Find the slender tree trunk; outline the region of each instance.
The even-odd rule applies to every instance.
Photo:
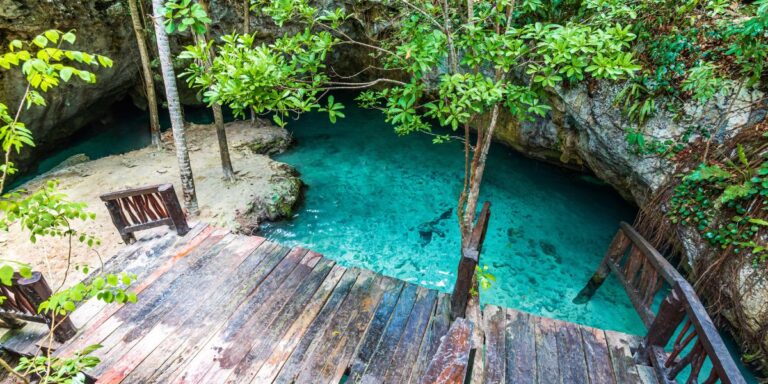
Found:
[[[228,143],[224,123],[222,109],[221,105],[214,103],[212,107],[214,116],[214,119],[218,141],[222,170],[224,174],[224,178],[228,181],[235,181],[235,174],[233,170],[228,147]]]
[[[462,233],[462,241],[463,243],[474,228],[474,223],[484,171],[486,166],[487,157],[497,123],[499,112],[499,105],[495,104],[491,113],[491,118],[487,128],[483,133],[479,135],[478,146],[475,150],[475,155],[473,159],[468,193],[467,198],[465,216],[464,221],[468,224],[465,233]]]
[[[219,147],[222,170],[226,181],[235,181],[235,174],[231,162],[223,116],[221,105],[214,103],[212,107],[214,117],[214,121]],[[206,71],[210,70],[214,56],[213,50],[206,59],[202,63]],[[206,13],[210,14],[208,1],[200,0],[199,3]],[[205,35],[199,35],[195,38],[204,44],[208,41],[207,31]]]
[[[154,25],[161,67],[167,98],[177,159],[179,163],[179,168],[185,205],[189,215],[194,216],[199,215],[199,210],[196,196],[194,179],[187,146],[186,137],[174,70],[172,65],[169,41],[164,27],[163,0],[152,0],[154,20]]]
[[[244,0],[243,8],[243,34],[250,34],[250,0]],[[249,108],[251,121],[255,124],[256,118],[255,111],[251,108]]]
[[[156,97],[152,73],[150,66],[150,59],[147,47],[145,33],[137,3],[137,0],[128,0],[134,30],[137,41],[142,67],[146,93],[150,119],[150,129],[152,144],[156,146],[159,150],[163,147],[160,137],[160,124]]]

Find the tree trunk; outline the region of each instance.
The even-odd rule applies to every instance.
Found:
[[[243,26],[243,34],[250,34],[250,0],[244,0]],[[254,110],[251,108],[249,108],[250,114],[251,123],[255,123],[256,117]]]
[[[151,141],[158,149],[162,149],[162,143],[160,137],[160,126],[158,110],[152,72],[150,66],[150,59],[147,47],[145,33],[140,14],[136,0],[128,0],[133,26],[139,50],[143,73],[150,120],[150,125]]]
[[[228,146],[228,142],[224,125],[222,109],[221,105],[214,103],[212,107],[213,111],[216,130],[218,140],[222,171],[223,171],[225,180],[230,181],[235,181],[235,174],[231,162]]]
[[[159,56],[164,83],[166,90],[167,100],[179,169],[185,206],[189,215],[194,216],[199,215],[199,210],[196,196],[194,180],[187,147],[185,131],[177,87],[175,74],[173,69],[169,43],[164,24],[163,0],[152,0],[155,30]]]
[[[212,108],[214,117],[214,121],[219,147],[222,170],[226,181],[235,181],[235,176],[230,157],[221,104],[213,103]],[[214,56],[212,49],[208,57],[203,60],[202,64],[206,71],[210,70]],[[209,39],[208,33],[203,34],[198,34],[196,37],[197,41],[206,44]],[[209,4],[207,0],[200,0],[199,3],[205,12],[210,15]]]
[[[488,154],[496,126],[499,113],[499,106],[497,103],[493,108],[490,121],[486,131],[479,135],[482,141],[478,142],[478,146],[475,150],[477,159],[473,159],[469,188],[467,199],[465,215],[465,222],[468,224],[466,233],[462,233],[462,245],[474,228],[477,208],[482,180],[486,164]]]

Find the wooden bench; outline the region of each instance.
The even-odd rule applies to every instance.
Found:
[[[172,228],[181,236],[187,233],[190,229],[180,205],[172,184],[162,184],[104,194],[99,197],[105,204],[110,214],[112,220],[126,244],[135,242],[134,232],[160,226],[167,225]]]
[[[52,294],[52,290],[40,272],[33,272],[31,278],[24,278],[17,274],[13,277],[11,286],[0,285],[0,295],[6,298],[0,306],[0,320],[9,328],[20,328],[25,325],[25,321],[45,324],[53,330],[55,341],[63,342],[73,337],[77,331],[76,327],[68,317],[52,316],[48,313],[39,313],[38,309],[41,303],[49,299]]]
[[[650,363],[654,368],[661,383],[673,383],[684,369],[690,367],[690,375],[687,383],[715,383],[719,379],[723,384],[746,383],[706,310],[692,287],[668,261],[629,224],[622,222],[601,264],[590,280],[575,299],[574,303],[586,303],[612,271],[624,287],[632,303],[648,330],[637,356],[638,361]],[[657,311],[653,310],[654,299],[665,286],[669,290]],[[713,367],[709,373],[701,371],[707,359]],[[668,353],[664,349],[672,340],[672,351]],[[678,336],[673,341],[672,337],[679,328]]]

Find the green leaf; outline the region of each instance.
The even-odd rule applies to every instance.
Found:
[[[59,74],[60,78],[66,82],[68,82],[71,77],[73,73],[73,69],[69,67],[63,67],[59,72]]]
[[[76,40],[76,36],[75,34],[71,32],[68,32],[61,36],[61,38],[62,40],[67,42],[70,44],[74,44]]]
[[[14,273],[14,268],[7,264],[5,265],[0,266],[0,284],[7,286],[11,286]]]
[[[59,41],[59,34],[57,31],[53,30],[49,30],[44,32],[44,36],[50,41],[55,44]]]

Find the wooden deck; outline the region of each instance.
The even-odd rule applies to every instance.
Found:
[[[536,383],[589,383],[593,384],[616,383],[649,384],[657,382],[653,368],[635,363],[634,354],[641,341],[641,337],[603,330],[536,316],[510,309],[504,309],[493,306],[487,306],[483,309],[485,342],[484,364],[481,368],[483,380],[475,380],[487,383],[513,383],[517,384]]]
[[[56,350],[61,357],[92,344],[104,345],[95,354],[103,360],[96,370],[88,373],[102,383],[339,383],[345,376],[348,383],[420,383],[450,326],[450,296],[357,268],[344,268],[316,253],[298,248],[289,249],[259,237],[239,236],[198,223],[185,237],[158,230],[129,246],[107,262],[104,270],[136,272],[139,303],[125,306],[105,305],[89,300],[71,316],[80,333]],[[500,383],[654,383],[651,368],[635,365],[632,354],[640,338],[533,316],[513,310],[487,306],[480,326],[484,347],[477,350],[474,362],[467,356],[459,370],[473,371],[473,382]],[[9,332],[4,347],[29,352],[32,329]]]

